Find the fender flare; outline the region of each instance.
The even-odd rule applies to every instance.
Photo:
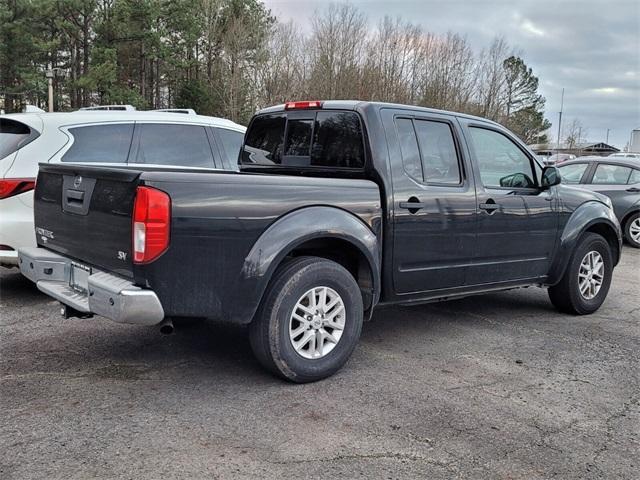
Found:
[[[378,239],[370,227],[353,214],[339,208],[323,206],[314,206],[299,209],[289,213],[278,219],[266,229],[256,241],[247,255],[237,283],[236,293],[231,302],[225,309],[236,323],[248,323],[253,319],[265,292],[268,284],[277,268],[288,254],[300,245],[310,240],[322,238],[333,238],[347,241],[359,250],[366,259],[372,275],[372,307],[378,302],[381,286],[380,274],[381,264],[381,253]]]
[[[596,200],[582,203],[571,215],[560,236],[549,274],[547,284],[552,285],[557,284],[563,276],[576,245],[581,235],[588,230],[601,226],[614,234],[617,251],[612,252],[614,256],[614,266],[618,263],[622,247],[622,233],[620,225],[612,209]],[[612,238],[607,238],[608,242],[613,242]]]

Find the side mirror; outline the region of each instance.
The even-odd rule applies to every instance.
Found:
[[[561,175],[558,169],[554,166],[548,166],[543,169],[542,173],[541,182],[541,188],[546,189],[561,183]]]

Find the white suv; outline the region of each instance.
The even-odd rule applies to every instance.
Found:
[[[216,169],[237,170],[237,160],[246,128],[226,119],[198,115],[189,109],[179,113],[151,111],[86,110],[66,113],[24,113],[0,115],[0,266],[17,266],[17,247],[35,246],[33,215],[33,191],[38,170],[38,163],[57,162],[84,163],[119,166],[153,166],[159,168]]]

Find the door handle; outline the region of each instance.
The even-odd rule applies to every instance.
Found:
[[[404,209],[408,209],[411,214],[416,213],[421,209],[427,206],[425,203],[420,202],[418,198],[411,196],[407,202],[400,202],[399,207]]]
[[[479,204],[479,208],[486,211],[490,214],[494,213],[495,211],[496,210],[500,208],[500,205],[495,203],[493,200],[489,200],[485,203],[483,203]]]
[[[630,187],[632,188],[629,188],[625,191],[632,193],[640,193],[640,188],[634,187]]]
[[[400,202],[399,204],[400,208],[412,210],[416,210],[421,209],[426,207],[426,204],[418,202]]]

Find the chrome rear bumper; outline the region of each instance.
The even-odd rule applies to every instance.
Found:
[[[112,274],[94,270],[88,278],[88,292],[80,292],[70,287],[71,265],[73,260],[42,248],[23,248],[18,250],[18,263],[22,274],[34,282],[41,291],[80,312],[96,314],[120,323],[143,325],[156,325],[164,319],[164,310],[155,292],[135,286],[132,282]]]

